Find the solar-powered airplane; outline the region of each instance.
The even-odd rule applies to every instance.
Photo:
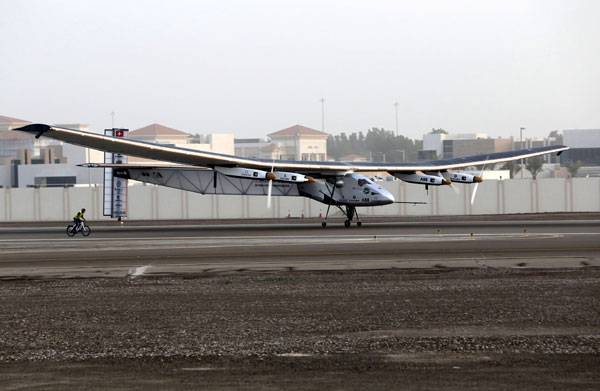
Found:
[[[267,203],[270,208],[271,196],[304,196],[328,205],[328,209],[321,226],[325,227],[331,206],[339,208],[346,217],[345,226],[349,227],[356,216],[356,226],[362,226],[356,208],[391,204],[395,202],[418,203],[395,200],[392,194],[360,173],[369,172],[386,172],[403,181],[422,185],[426,187],[448,185],[455,183],[475,183],[471,204],[474,199],[478,185],[482,180],[481,176],[455,171],[470,166],[489,165],[554,153],[560,154],[569,148],[565,146],[550,146],[489,154],[413,163],[331,162],[270,160],[239,157],[102,135],[95,133],[41,124],[32,124],[16,129],[32,134],[37,138],[43,136],[73,144],[109,152],[175,163],[174,165],[120,164],[91,163],[83,166],[113,168],[113,176],[206,194],[253,195],[267,196]]]

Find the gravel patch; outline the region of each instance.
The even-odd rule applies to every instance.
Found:
[[[590,379],[598,379],[600,343],[600,269],[586,268],[575,270],[446,269],[442,270],[334,272],[295,272],[198,277],[138,277],[130,279],[21,280],[0,282],[0,367],[24,370],[50,366],[55,374],[62,365],[71,366],[77,363],[95,363],[107,371],[115,371],[113,363],[133,367],[140,364],[173,363],[169,368],[182,366],[187,376],[224,376],[222,372],[209,369],[227,367],[230,375],[240,368],[239,377],[256,376],[255,368],[264,368],[284,374],[299,365],[306,371],[358,370],[364,365],[379,369],[384,379],[393,380],[399,365],[406,369],[415,365],[446,365],[448,370],[463,368],[465,362],[481,368],[500,363],[502,368],[524,361],[534,366],[545,361],[545,367],[560,366],[576,361],[582,374],[574,384],[585,386]]]

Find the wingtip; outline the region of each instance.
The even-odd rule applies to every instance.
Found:
[[[40,136],[51,128],[49,125],[43,124],[30,124],[22,127],[16,128],[12,130],[19,131],[35,134],[36,139],[37,138],[41,137]]]

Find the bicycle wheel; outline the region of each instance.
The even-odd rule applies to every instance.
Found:
[[[89,236],[91,232],[91,228],[89,226],[85,225],[82,229],[81,232],[83,236]]]
[[[66,230],[67,235],[70,237],[74,236],[75,235],[74,226],[72,225],[68,225],[67,229]]]

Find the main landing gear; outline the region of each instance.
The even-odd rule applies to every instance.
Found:
[[[351,225],[351,223],[354,218],[355,215],[356,217],[356,223],[357,227],[361,227],[362,223],[359,218],[357,211],[356,213],[356,208],[353,206],[346,206],[345,210],[341,207],[337,205],[336,205],[342,212],[347,218],[344,222],[344,226],[348,229]],[[322,222],[322,227],[326,227],[327,223],[326,220],[328,216],[329,212],[329,205],[327,211],[325,218],[325,221]]]
[[[344,223],[345,227],[349,228],[355,215],[357,222],[357,227],[361,227],[362,223],[361,223],[357,212],[355,206],[346,206],[345,212],[340,205],[334,204],[347,218]],[[322,227],[326,227],[327,223],[327,219],[331,206],[333,202],[333,196],[336,188],[335,183],[332,187],[331,192],[329,196],[324,193],[325,199],[329,198],[328,206],[326,214],[325,219],[322,223]]]

